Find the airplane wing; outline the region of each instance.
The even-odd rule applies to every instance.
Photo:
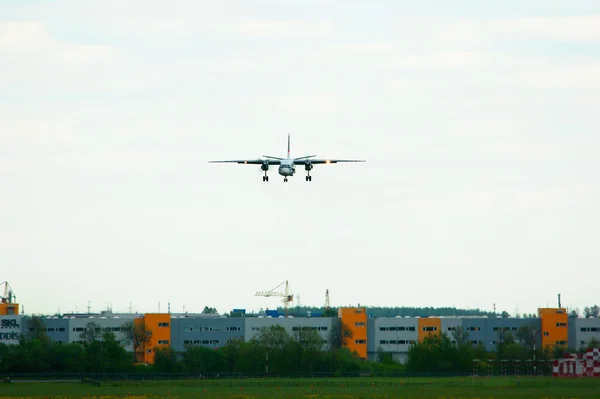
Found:
[[[329,164],[340,163],[361,162],[367,162],[364,160],[353,160],[331,159],[307,159],[309,158],[303,159],[301,158],[294,161],[295,164],[305,164],[309,162],[314,165],[315,164]]]
[[[209,163],[231,163],[244,164],[261,165],[265,163],[267,163],[270,165],[279,165],[281,161],[276,159],[254,159],[250,160],[233,160],[213,161],[209,161]]]

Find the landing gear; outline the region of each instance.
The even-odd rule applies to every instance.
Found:
[[[269,177],[266,175],[266,171],[265,174],[263,177],[263,182],[267,182],[269,181]]]
[[[284,182],[288,182],[288,178],[286,177],[284,177]]]
[[[310,172],[313,168],[313,165],[309,162],[311,161],[307,161],[307,162],[305,165],[305,169],[307,172],[306,180],[307,182],[312,181],[312,175],[311,177]]]

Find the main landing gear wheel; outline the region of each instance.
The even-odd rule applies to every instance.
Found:
[[[264,176],[263,177],[263,182],[267,182],[269,181],[269,177],[266,175]]]
[[[284,182],[288,182],[288,178],[286,176],[284,179]]]
[[[312,176],[308,175],[307,174],[306,179],[307,183],[308,181],[312,181]]]

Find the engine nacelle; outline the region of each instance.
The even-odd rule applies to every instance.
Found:
[[[305,165],[305,170],[308,171],[312,170],[313,169],[313,165],[309,162],[306,162]]]
[[[268,171],[269,169],[269,163],[267,162],[263,162],[261,165],[261,169],[264,171]]]

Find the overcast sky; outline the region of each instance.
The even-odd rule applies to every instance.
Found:
[[[254,297],[256,290],[268,290],[287,279],[303,305],[322,306],[328,288],[333,306],[452,306],[533,313],[539,306],[555,306],[557,293],[562,293],[563,306],[582,307],[598,302],[600,215],[600,4],[597,0],[405,1],[84,1],[12,1],[0,3],[0,281],[8,280],[27,313],[84,311],[89,301],[94,312],[112,305],[114,310],[160,311],[201,311],[206,304],[219,310],[273,308],[281,303],[278,298]],[[367,159],[366,163],[316,166],[309,184],[302,169],[287,184],[272,168],[269,183],[263,183],[259,166],[207,163],[211,160],[285,156],[287,133],[292,134],[292,155]]]

